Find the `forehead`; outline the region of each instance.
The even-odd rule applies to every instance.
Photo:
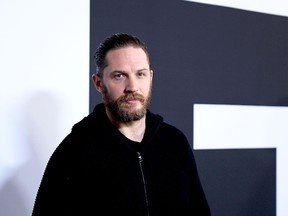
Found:
[[[148,64],[149,66],[148,57],[147,55],[142,48],[129,46],[130,47],[125,47],[111,50],[107,53],[106,58],[106,66],[121,65],[129,64],[131,65],[136,64],[134,65],[141,64],[139,65]]]

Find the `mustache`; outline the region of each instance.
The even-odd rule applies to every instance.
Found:
[[[144,96],[140,95],[142,94],[134,93],[128,93],[124,95],[119,98],[119,102],[125,102],[129,100],[137,100],[141,102],[144,102],[145,100]]]

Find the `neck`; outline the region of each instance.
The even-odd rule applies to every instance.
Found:
[[[117,121],[107,109],[106,112],[108,116],[109,119],[116,128],[125,136],[129,139],[137,142],[141,142],[144,136],[146,125],[146,116],[145,116],[139,120],[135,121],[127,122],[122,122],[118,120]]]

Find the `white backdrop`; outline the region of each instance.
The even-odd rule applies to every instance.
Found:
[[[70,130],[72,125],[88,114],[89,94],[89,0],[54,0],[46,1],[28,0],[24,1],[18,0],[0,0],[0,7],[0,129],[0,216],[30,215],[38,187],[46,164],[53,150]]]

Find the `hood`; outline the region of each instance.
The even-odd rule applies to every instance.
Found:
[[[84,134],[105,133],[110,132],[108,133],[113,133],[114,135],[120,133],[116,127],[112,125],[112,124],[108,118],[105,110],[105,106],[103,103],[99,103],[101,104],[96,105],[92,112],[88,116],[84,118],[79,122],[74,125],[71,132],[76,133],[81,132],[81,134],[85,133]],[[148,142],[154,137],[163,121],[163,120],[162,116],[154,114],[149,110],[147,110],[146,117],[146,128],[144,137],[142,141],[142,143],[144,143]]]

